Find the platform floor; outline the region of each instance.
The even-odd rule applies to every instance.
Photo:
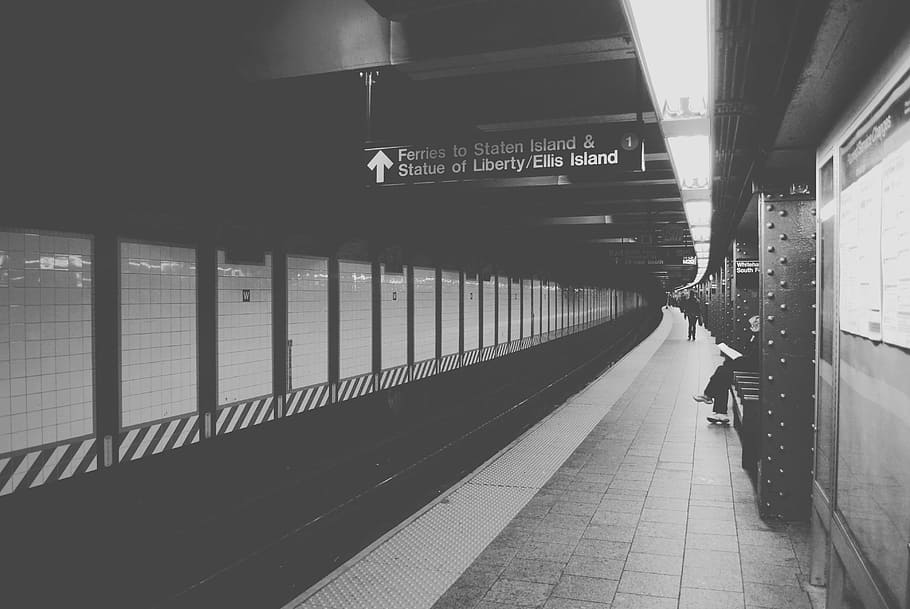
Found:
[[[695,342],[687,341],[685,323],[677,309],[667,310],[657,330],[608,371],[468,477],[286,606],[316,609],[382,608],[387,609],[506,609],[531,606],[552,609],[639,609],[808,608],[808,525],[765,522],[758,515],[751,479],[740,467],[740,441],[733,427],[712,425],[705,420],[710,408],[692,401],[721,359],[714,341],[702,327]]]

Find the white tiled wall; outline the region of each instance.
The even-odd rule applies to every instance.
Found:
[[[121,380],[121,426],[126,427],[195,412],[197,407],[197,332],[196,253],[194,249],[141,243],[121,242],[120,249]]]
[[[508,342],[509,314],[510,300],[509,302],[508,277],[498,277],[497,288],[499,299],[498,338],[498,343],[504,343]]]
[[[552,282],[542,282],[542,307],[543,307],[541,324],[542,334],[546,335],[552,328],[551,316],[553,315],[552,302]]]
[[[532,302],[537,303],[537,299],[532,297],[532,284],[530,280],[524,279],[522,282],[523,289],[522,293],[523,303],[522,337],[528,337],[535,333],[532,328],[532,318],[536,320],[536,315],[533,311]]]
[[[428,268],[414,267],[414,332],[415,336],[414,355],[415,362],[421,361],[435,357],[436,312],[436,274],[435,269]]]
[[[588,306],[589,308],[588,292],[587,288],[581,288],[579,291],[579,324],[587,323],[588,319]]]
[[[509,284],[509,298],[511,311],[510,324],[510,340],[515,340],[521,338],[521,281],[510,277]]]
[[[372,372],[372,275],[370,263],[360,262],[339,261],[339,288],[340,310],[339,326],[340,338],[340,378],[346,378]]]
[[[456,271],[450,271],[442,270],[442,318],[441,322],[442,328],[442,356],[457,353],[459,349],[459,313],[460,309],[459,294],[460,274]]]
[[[380,302],[381,324],[381,368],[386,369],[403,365],[407,363],[407,266],[402,266],[402,273],[387,273],[382,263],[380,276],[381,290]]]
[[[263,265],[226,264],[224,251],[219,249],[218,256],[217,305],[218,389],[219,406],[272,393],[271,296],[271,255],[267,254]],[[243,302],[243,290],[250,290],[250,302]]]
[[[577,288],[572,287],[569,291],[569,303],[568,308],[570,312],[570,316],[569,327],[573,327],[578,324],[578,293]]]
[[[541,334],[543,314],[542,313],[542,299],[541,282],[535,278],[530,285],[532,285],[533,305],[533,322],[532,326],[534,335],[539,335]]]
[[[288,276],[288,331],[290,368],[290,384],[293,389],[326,382],[328,378],[328,259],[320,257],[307,257],[289,256],[287,264]]]
[[[471,279],[466,278],[464,288],[464,349],[466,352],[470,350],[475,349],[479,346],[479,293],[480,285],[477,278]]]
[[[489,280],[482,282],[483,296],[483,343],[485,347],[496,344],[496,337],[495,314],[496,308],[495,295],[496,287],[495,276],[491,276]]]
[[[542,282],[541,288],[541,304],[542,308],[541,317],[541,334],[546,335],[551,328],[551,323],[550,319],[551,315],[551,310],[550,305],[552,298],[550,285],[546,282]]]
[[[93,433],[92,282],[92,247],[90,239],[45,232],[0,232],[0,454],[82,436]]]

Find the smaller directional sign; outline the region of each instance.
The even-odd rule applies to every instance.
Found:
[[[468,141],[415,145],[368,146],[364,148],[364,177],[366,185],[379,186],[455,181],[563,175],[578,176],[601,176],[624,171],[644,171],[644,147],[639,134],[613,127],[595,126],[539,131],[512,132],[483,137]]]

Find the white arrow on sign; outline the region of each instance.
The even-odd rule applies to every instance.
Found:
[[[385,170],[391,168],[394,164],[392,160],[385,154],[383,150],[379,150],[367,165],[368,169],[376,171],[376,183],[380,184],[384,182],[384,176]]]

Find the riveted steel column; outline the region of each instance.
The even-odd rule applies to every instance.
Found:
[[[734,269],[733,284],[734,318],[735,325],[730,344],[736,349],[740,351],[744,350],[751,337],[748,320],[759,313],[758,291],[759,285],[759,270],[757,235],[755,241],[749,240],[737,240],[734,244]]]
[[[761,386],[761,436],[758,481],[760,508],[763,514],[789,520],[807,518],[810,507],[811,475],[813,442],[812,431],[814,404],[816,300],[816,228],[814,199],[777,195],[765,195],[760,202],[761,298],[762,331]]]
[[[732,345],[735,337],[735,311],[733,295],[733,276],[734,272],[733,255],[731,252],[725,259],[725,273],[723,303],[723,341],[728,344]]]

